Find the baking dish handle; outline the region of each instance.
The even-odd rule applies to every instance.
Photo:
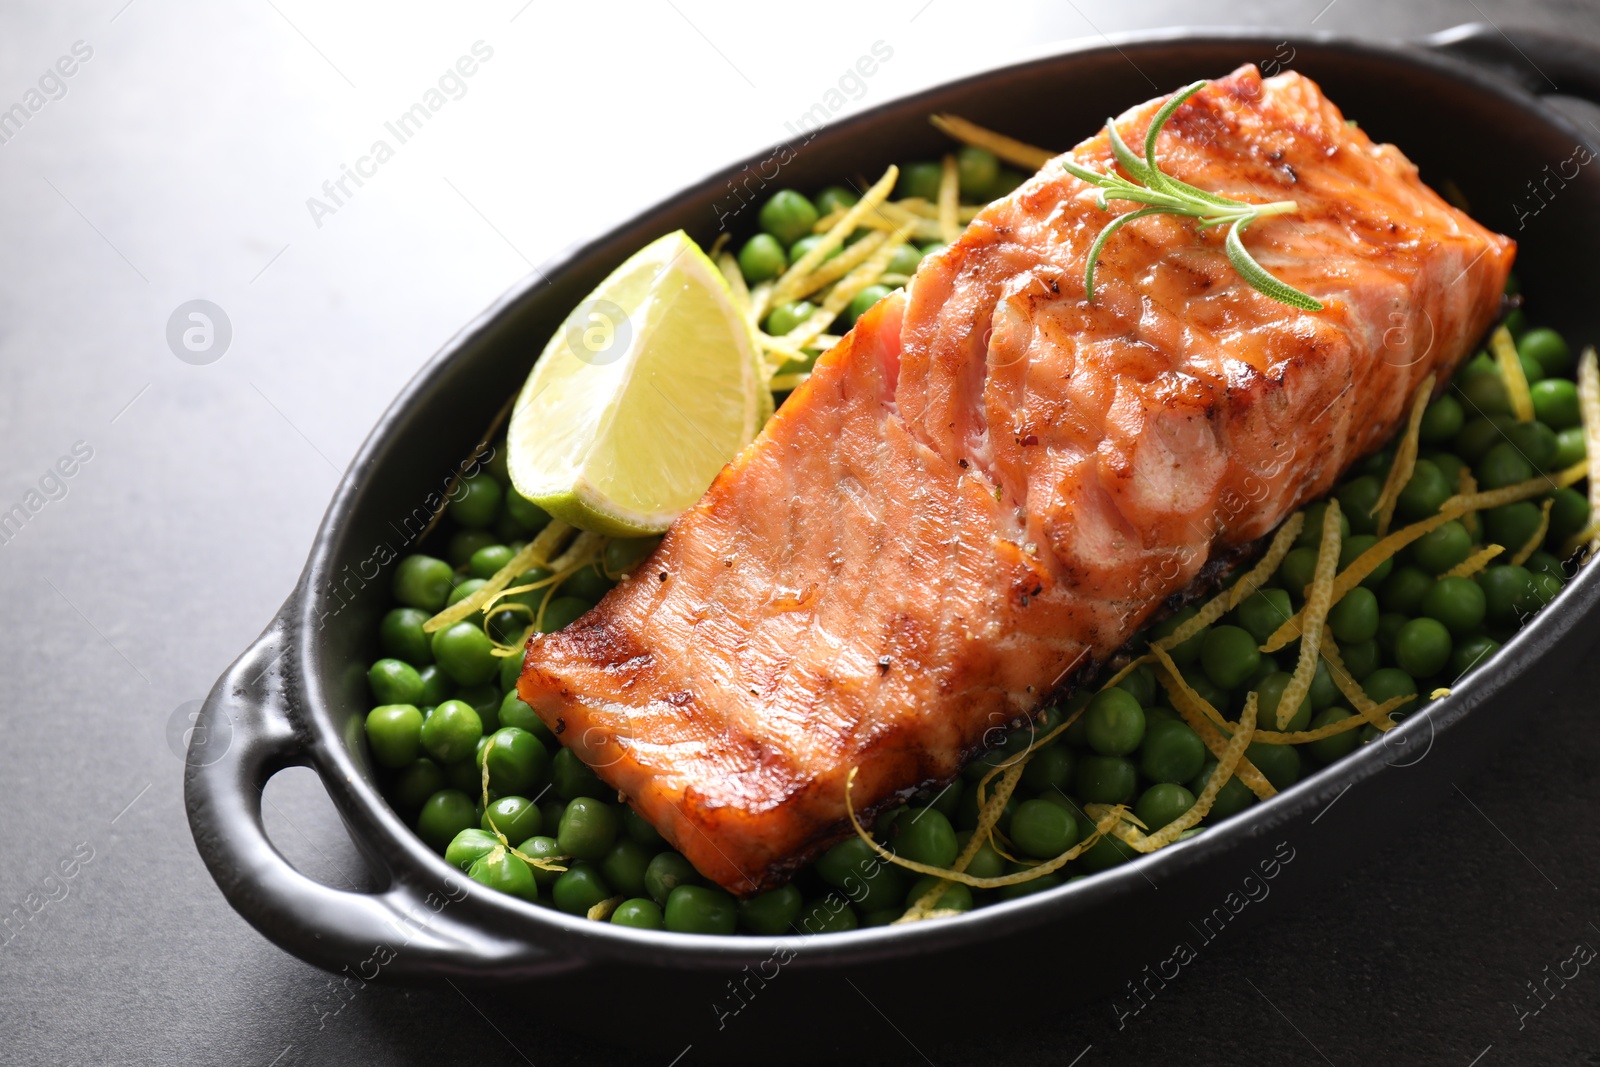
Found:
[[[197,717],[186,760],[185,799],[192,832],[200,855],[230,904],[260,932],[293,954],[360,983],[380,977],[397,980],[461,976],[533,977],[573,968],[578,963],[512,938],[499,938],[467,919],[470,912],[483,913],[482,893],[466,878],[441,877],[435,885],[397,880],[390,869],[381,872],[389,886],[379,893],[361,893],[330,888],[295,870],[268,839],[262,819],[262,789],[274,773],[289,766],[315,767],[308,744],[288,713],[290,697],[284,660],[291,634],[281,615],[217,682]]]
[[[1579,97],[1600,105],[1600,47],[1579,39],[1538,31],[1511,29],[1503,31],[1487,23],[1479,22],[1457,26],[1423,38],[1421,43],[1426,47],[1453,55],[1490,69],[1537,96],[1555,93]]]

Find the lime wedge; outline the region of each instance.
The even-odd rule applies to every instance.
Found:
[[[547,345],[516,402],[508,428],[508,467],[515,489],[555,517],[583,529],[621,536],[660,532],[703,495],[720,469],[754,436],[772,409],[752,331],[719,269],[683,231],[661,237],[628,259],[571,313]]]

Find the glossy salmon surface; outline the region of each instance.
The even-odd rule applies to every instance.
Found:
[[[979,215],[955,244],[924,261],[908,289],[866,313],[647,559],[592,611],[563,631],[531,638],[518,691],[552,729],[709,878],[741,897],[770,888],[846,833],[845,776],[859,767],[851,801],[869,812],[955,775],[966,761],[1037,712],[1075,673],[1112,655],[1168,597],[1190,585],[1208,561],[1259,538],[1398,430],[1416,386],[1432,371],[1443,380],[1496,317],[1515,246],[1443,202],[1396,147],[1374,144],[1305,78],[1290,72],[1265,81],[1249,66],[1206,87],[1178,110],[1159,136],[1158,159],[1166,172],[1208,191],[1248,202],[1298,201],[1298,213],[1255,222],[1244,240],[1263,268],[1324,302],[1322,312],[1299,311],[1252,290],[1226,260],[1222,232],[1199,230],[1191,219],[1155,215],[1124,225],[1100,255],[1094,303],[1084,300],[1085,255],[1111,214],[1096,206],[1095,191],[1054,163]],[[1115,120],[1125,141],[1141,145],[1158,99]],[[1078,163],[1100,170],[1111,157],[1104,131],[1072,150]]]

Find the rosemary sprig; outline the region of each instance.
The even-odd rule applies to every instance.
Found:
[[[1109,210],[1108,201],[1114,199],[1146,204],[1143,208],[1116,217],[1102,229],[1090,249],[1086,274],[1087,300],[1094,300],[1094,278],[1097,259],[1110,237],[1126,223],[1149,215],[1166,214],[1196,218],[1200,227],[1229,225],[1225,248],[1230,263],[1244,280],[1269,298],[1308,311],[1321,311],[1322,302],[1272,276],[1245,250],[1241,235],[1246,226],[1262,217],[1297,212],[1296,201],[1250,204],[1208,193],[1160,171],[1155,154],[1158,134],[1175,111],[1208,82],[1200,80],[1184,88],[1159,110],[1149,126],[1142,160],[1121,138],[1112,119],[1105,124],[1115,159],[1132,180],[1110,168],[1104,173],[1095,172],[1064,158],[1062,165],[1076,177],[1100,189],[1097,203],[1102,210]]]

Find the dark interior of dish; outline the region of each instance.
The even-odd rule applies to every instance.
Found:
[[[416,544],[403,531],[428,494],[440,491],[506,400],[517,390],[553,328],[610,270],[652,238],[680,227],[708,247],[723,224],[739,238],[753,231],[759,202],[778,188],[814,189],[845,175],[876,176],[888,163],[937,156],[951,143],[925,121],[931,112],[948,111],[1046,148],[1066,149],[1131,104],[1248,62],[1297,70],[1319,81],[1330,98],[1377,140],[1397,143],[1436,189],[1452,180],[1477,219],[1520,241],[1516,270],[1539,323],[1558,328],[1578,345],[1600,338],[1586,248],[1600,232],[1600,180],[1589,166],[1563,181],[1547,178],[1580,145],[1573,134],[1530,116],[1528,105],[1500,78],[1426,55],[1332,41],[1279,42],[1260,36],[1153,40],[1059,56],[958,83],[874,110],[823,130],[777,170],[757,162],[720,173],[531,278],[462,334],[418,377],[377,427],[335,500],[299,592],[286,608],[301,627],[291,661],[300,729],[344,739],[343,753],[311,752],[360,845],[372,850],[371,835],[394,832],[382,855],[409,857],[417,867],[442,863],[382,804],[361,738],[368,701],[364,666],[378,656],[375,621],[386,605],[387,569],[374,577],[374,557],[384,545],[402,553]],[[1016,931],[1056,917],[1038,936],[1111,960],[1125,956],[1129,975],[1150,959],[1137,945],[1161,940],[1160,924],[1132,935],[1118,903],[1147,882],[1142,863],[957,921],[817,938],[812,964],[861,963],[928,951],[959,949],[970,964],[1015,965]],[[503,933],[603,961],[590,981],[623,981],[603,960],[734,969],[771,951],[760,938],[730,938],[691,952],[667,935],[570,929],[582,922],[507,900],[478,911],[504,926]],[[1293,799],[1286,796],[1240,817],[1209,839],[1150,861],[1176,876],[1210,857],[1235,859],[1211,883],[1236,882],[1258,853],[1269,854]],[[1406,826],[1372,816],[1394,807],[1393,795],[1345,801],[1323,827],[1347,826],[1345,851],[1298,865],[1293,879],[1312,892],[1314,865],[1354,861]],[[1448,786],[1450,772],[1493,749],[1487,729],[1458,753],[1400,782],[1408,818]],[[1535,634],[1477,675],[1514,678],[1557,647],[1554,638]],[[1368,771],[1329,767],[1295,788],[1295,793],[1338,792],[1337,779],[1369,777]],[[1108,964],[1096,986],[1059,987],[1066,1001],[1121,985],[1124,967]],[[267,931],[314,959],[313,931]],[[1561,599],[1573,611],[1593,600],[1593,582],[1575,583]],[[339,763],[348,758],[363,779],[345,788]],[[465,959],[446,971],[464,978],[474,973]]]

